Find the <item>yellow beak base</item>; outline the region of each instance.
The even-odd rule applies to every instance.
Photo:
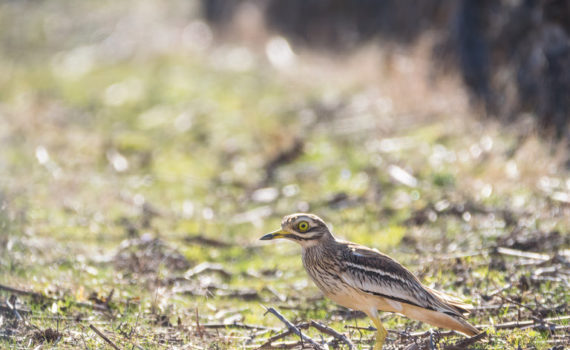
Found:
[[[290,234],[289,233],[281,229],[274,231],[267,234],[261,237],[260,240],[271,240],[277,238],[283,238]]]

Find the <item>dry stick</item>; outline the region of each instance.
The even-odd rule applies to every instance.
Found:
[[[273,336],[268,339],[267,340],[267,341],[257,348],[255,349],[264,349],[272,347],[276,347],[272,343],[289,335],[293,334],[293,331],[288,329],[288,330],[282,333]],[[309,323],[302,323],[297,325],[297,328],[301,329],[305,329],[309,327]]]
[[[524,308],[530,311],[533,315],[536,314],[536,311],[532,308],[521,303],[515,301],[505,296],[501,295],[499,295],[500,298],[505,301],[509,302],[518,306],[522,308]]]
[[[448,345],[443,347],[443,350],[461,350],[465,349],[470,345],[478,341],[487,336],[487,333],[483,332],[476,335],[459,341],[453,344]],[[429,345],[429,349],[435,349],[436,345],[433,339],[434,332],[431,329],[427,331],[409,334],[408,338],[409,337],[423,337],[428,335],[430,336],[419,344]],[[409,350],[419,350],[421,347],[416,343],[412,343],[404,349]],[[437,332],[437,336],[441,336],[455,334],[457,334],[453,331],[448,331],[444,332]]]
[[[516,303],[512,302],[514,303],[506,303],[487,305],[479,306],[469,310],[472,313],[478,311],[494,310],[504,308],[511,308],[514,306],[521,306],[524,308],[529,308],[537,305],[532,303],[518,305],[521,303]],[[545,305],[548,307],[552,307],[554,306]]]
[[[529,328],[533,329],[537,329],[541,331],[547,331],[551,334],[555,332],[562,331],[570,330],[570,326],[566,325],[559,325],[550,323],[548,324],[543,323],[540,323],[520,328],[522,330]]]
[[[211,323],[209,324],[201,324],[201,328],[217,329],[234,328],[238,329],[255,330],[263,330],[261,331],[270,330],[277,331],[277,329],[273,329],[263,326],[255,325],[251,325],[240,323]]]
[[[274,344],[270,344],[263,348],[261,349],[296,349],[294,348],[300,349],[304,348],[303,346],[303,342],[301,341],[294,341],[292,342],[283,342]],[[261,348],[257,348],[255,349],[259,349]]]
[[[312,320],[310,323],[311,326],[326,334],[333,336],[334,338],[339,339],[347,344],[350,350],[354,350],[354,344],[344,335],[327,326]]]
[[[134,342],[129,340],[129,341],[131,344],[132,345],[138,349],[140,350],[144,350],[144,348],[143,348],[139,345],[135,343]]]
[[[91,324],[90,323],[89,327],[115,350],[120,350],[112,341],[99,330],[93,325]]]
[[[46,300],[53,301],[60,301],[61,299],[50,297],[40,293],[18,289],[10,286],[0,285],[0,290],[5,290],[17,294],[22,295],[26,295]],[[102,305],[85,303],[81,302],[73,301],[68,301],[76,306],[96,309],[102,311],[109,311],[108,308]]]
[[[230,277],[232,276],[222,264],[212,263],[208,262],[204,262],[187,271],[184,275],[184,279],[191,279],[191,278],[206,272],[216,272],[220,273],[224,277]]]
[[[551,322],[554,321],[560,321],[570,319],[570,315],[566,315],[564,316],[558,316],[547,318],[542,319],[545,321]]]
[[[486,337],[488,333],[484,332],[482,332],[476,335],[462,340],[450,345],[444,347],[444,350],[460,350],[465,349],[470,345]]]
[[[515,321],[497,324],[493,325],[483,324],[474,325],[478,329],[483,329],[492,327],[496,329],[509,329],[529,327],[530,326],[535,327],[539,327],[547,322],[551,325],[560,326],[557,324],[553,323],[553,321],[560,321],[570,319],[570,315],[563,315],[565,316],[560,316],[542,319],[543,323],[533,320],[529,320]],[[345,325],[345,328],[355,329],[367,331],[376,331],[376,328],[371,326],[367,327],[358,327],[349,325]],[[418,332],[410,333],[407,335],[414,337],[420,337],[428,335],[429,331],[424,332]],[[442,331],[437,334],[444,336],[455,334],[457,333],[454,331]],[[393,332],[395,331],[389,330],[387,332]]]
[[[232,245],[229,243],[224,241],[218,240],[211,238],[198,234],[199,235],[191,235],[184,237],[184,241],[188,243],[193,243],[204,246],[209,246],[225,248],[225,247],[229,247]]]
[[[502,247],[498,247],[497,249],[496,247],[496,252],[500,254],[505,255],[530,259],[546,261],[552,258],[549,255],[531,252],[522,251],[509,248]]]
[[[423,337],[429,335],[431,330],[411,333],[404,331],[400,331],[388,329],[387,332],[395,334],[400,336],[409,337]],[[372,326],[364,327],[348,325],[343,326],[349,329],[363,330],[366,331],[376,332],[378,330]],[[446,336],[456,334],[458,334],[454,331],[451,330],[447,331],[437,331],[438,335],[442,336]]]
[[[284,332],[271,337],[264,343],[258,347],[257,346],[256,350],[265,349],[272,347],[274,347],[273,342],[283,338],[289,335],[293,334],[294,333],[290,330],[288,330]]]
[[[431,258],[427,258],[428,262],[440,260],[451,260],[477,256],[486,254],[488,250],[484,249],[480,249],[480,250],[469,252],[450,254],[445,254],[437,256]]]
[[[501,293],[506,290],[512,287],[513,285],[510,283],[509,283],[503,287],[500,288],[493,291],[489,292],[486,296],[490,298]]]
[[[18,320],[25,323],[25,322],[22,316],[20,315],[16,306],[17,298],[15,295],[12,295],[6,302],[8,306],[14,314]]]
[[[115,289],[112,289],[108,295],[104,303],[105,307],[109,308],[109,304],[114,294]]]
[[[343,326],[348,329],[364,330],[369,331],[377,331],[377,329],[371,326],[366,327],[356,326],[348,325]],[[389,330],[388,330],[389,332],[391,331]]]
[[[29,314],[30,312],[30,310],[20,309],[14,308],[7,306],[0,305],[0,312],[16,312],[21,315],[22,314]]]
[[[0,289],[3,290],[5,290],[16,294],[27,295],[35,296],[40,297],[45,297],[43,295],[39,293],[21,290],[13,287],[8,286],[0,285]]]
[[[431,328],[430,330],[422,332],[417,332],[409,333],[408,335],[412,337],[422,337],[426,336],[430,334]],[[439,336],[446,336],[457,335],[458,333],[452,330],[447,330],[449,331],[439,331],[437,332]]]
[[[195,308],[196,324],[198,334],[202,340],[204,338],[203,334],[199,321],[199,316],[198,309],[197,307]]]
[[[324,350],[324,348],[313,340],[313,339],[305,335],[294,325],[276,310],[272,307],[266,308],[266,313],[269,313],[268,312],[273,314],[287,326],[289,330],[298,335],[303,340],[307,342],[313,346],[313,348],[320,350]]]
[[[429,340],[430,350],[435,350],[436,344],[435,346],[434,338],[434,334],[433,329],[431,329],[427,332],[429,332]]]
[[[281,294],[274,288],[270,286],[266,286],[265,289],[272,293],[274,295],[280,300],[278,301],[284,302],[288,299],[287,298],[285,295]]]
[[[515,321],[492,325],[476,325],[476,328],[483,329],[483,328],[492,327],[496,329],[506,329],[523,328],[531,326],[534,327],[539,327],[545,323],[536,322],[533,320],[524,320],[522,321]],[[551,321],[562,320],[568,319],[570,316],[560,316],[560,318],[546,318],[542,320],[550,323],[550,324],[558,326],[557,324],[551,322]]]

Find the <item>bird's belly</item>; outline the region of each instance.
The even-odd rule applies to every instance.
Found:
[[[360,310],[368,310],[368,303],[356,293],[346,293],[340,292],[342,293],[330,294],[326,294],[327,297],[336,303],[342,306],[353,309]]]
[[[352,289],[352,290],[345,289],[334,294],[330,293],[325,293],[326,296],[335,302],[345,307],[363,311],[367,313],[371,310],[378,310],[398,313],[402,311],[402,304],[398,302]]]
[[[350,288],[344,288],[334,293],[325,293],[326,296],[338,304],[345,307],[349,308],[368,312],[372,308],[374,307],[375,301],[370,298],[365,294],[357,290]]]

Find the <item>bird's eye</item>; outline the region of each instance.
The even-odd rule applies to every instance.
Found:
[[[301,232],[305,232],[309,229],[309,225],[307,221],[301,221],[298,225],[298,230]]]

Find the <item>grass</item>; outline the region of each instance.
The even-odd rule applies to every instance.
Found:
[[[294,323],[316,319],[349,336],[362,349],[370,347],[374,333],[344,327],[370,325],[368,320],[325,299],[303,272],[298,247],[288,241],[268,245],[257,242],[262,233],[277,228],[282,215],[297,211],[312,211],[327,219],[338,236],[386,251],[412,269],[426,284],[464,297],[478,307],[469,320],[475,324],[498,325],[514,321],[552,319],[558,330],[489,327],[489,337],[472,348],[548,348],[568,341],[568,318],[568,300],[568,207],[560,195],[568,192],[568,173],[561,164],[565,153],[535,136],[522,137],[518,129],[475,118],[452,79],[444,80],[434,90],[419,80],[405,97],[400,94],[412,77],[424,75],[421,52],[406,53],[405,59],[417,63],[411,72],[390,68],[386,79],[371,82],[356,62],[298,55],[298,73],[275,70],[257,50],[235,44],[214,43],[204,51],[180,41],[161,43],[153,33],[178,33],[192,20],[177,11],[187,5],[176,2],[169,7],[150,2],[149,8],[127,1],[107,7],[93,2],[50,1],[43,5],[7,3],[0,6],[2,34],[0,61],[0,173],[0,284],[35,293],[27,296],[0,289],[0,306],[15,302],[24,320],[17,320],[9,309],[0,310],[0,348],[31,348],[56,342],[58,348],[100,348],[108,345],[88,326],[93,324],[121,348],[193,348],[216,349],[255,348],[284,327],[276,318],[265,314],[263,306],[273,306]],[[392,330],[411,332],[428,330],[428,326],[394,315],[385,315],[385,325]],[[495,253],[497,246],[561,257],[536,266],[535,260]],[[73,19],[56,29],[47,17],[91,10],[86,22]],[[400,348],[422,337],[391,334],[387,348]],[[236,323],[264,327],[257,330],[203,327]],[[462,338],[435,333],[440,349]],[[214,267],[184,278],[202,263],[220,264],[223,274]],[[416,186],[405,185],[406,172],[418,182]],[[309,328],[307,335],[320,340],[320,332]],[[14,31],[16,19],[21,32]],[[297,342],[292,335],[284,341]]]

